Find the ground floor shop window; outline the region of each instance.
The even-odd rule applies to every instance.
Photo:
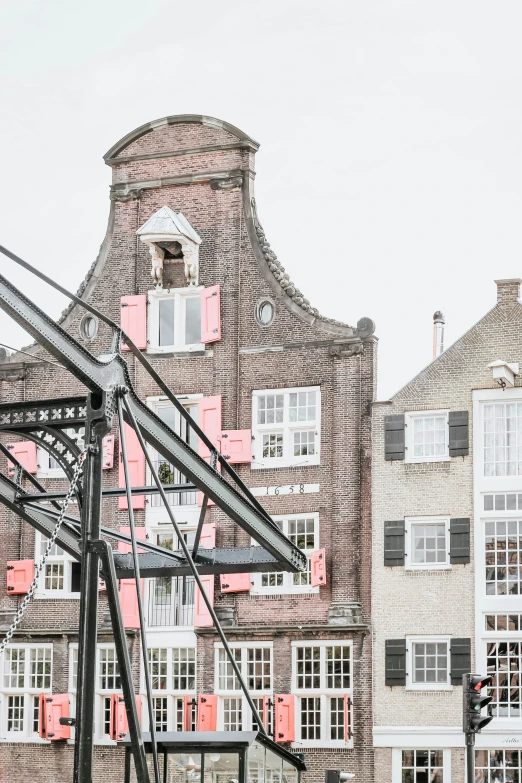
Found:
[[[475,754],[475,779],[476,783],[521,783],[522,777],[521,750],[491,750],[477,750]]]
[[[402,750],[402,774],[401,783],[450,783],[444,776],[443,761],[443,750],[422,750]]]

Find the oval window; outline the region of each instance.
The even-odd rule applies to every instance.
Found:
[[[98,319],[94,316],[90,314],[86,314],[82,319],[80,325],[80,333],[83,339],[88,341],[93,339],[96,337],[98,330]]]
[[[258,304],[257,311],[257,319],[260,325],[267,326],[271,324],[274,318],[275,312],[275,308],[273,303],[269,300],[263,300]]]

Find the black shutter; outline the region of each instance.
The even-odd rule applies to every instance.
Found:
[[[450,564],[465,564],[470,562],[470,518],[450,519]]]
[[[451,671],[450,673],[452,685],[461,685],[463,675],[471,672],[471,638],[461,638],[459,639],[452,639],[450,643],[451,661]]]
[[[402,566],[405,562],[405,520],[398,521],[385,521],[384,526],[384,566]]]
[[[391,415],[385,417],[385,460],[404,460],[405,456],[405,419],[404,415]]]
[[[406,639],[400,639],[398,640],[385,640],[385,684],[388,686],[404,686],[406,683]]]
[[[449,411],[449,456],[452,457],[469,455],[469,416],[468,411]]]

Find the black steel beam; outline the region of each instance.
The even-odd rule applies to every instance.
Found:
[[[139,400],[132,386],[127,364],[121,355],[111,355],[98,359],[93,356],[58,324],[26,297],[4,277],[0,275],[0,307],[27,331],[93,393],[101,395],[105,392],[112,401],[111,409],[116,410],[115,398],[118,388],[125,387],[130,390],[127,396],[130,412],[136,421],[146,442],[154,446],[160,454],[178,469],[262,546],[269,550],[277,559],[303,571],[307,568],[307,557],[295,547],[259,507],[259,502],[247,492],[241,494]],[[131,416],[126,408],[124,415],[126,422],[131,424]],[[20,259],[1,248],[2,252],[20,263]]]
[[[22,497],[19,502],[23,504],[36,502],[63,499],[67,493],[63,491],[58,491],[54,492],[45,492],[28,494]],[[186,483],[184,484],[178,484],[164,485],[164,491],[167,493],[179,493],[197,490],[197,488],[194,484]],[[102,489],[102,497],[121,497],[126,495],[126,488],[115,487],[117,488],[106,488]],[[158,494],[158,489],[154,486],[140,486],[131,488],[132,495],[151,494]]]
[[[199,550],[198,555],[194,559],[199,575],[238,573],[249,573],[280,572],[282,568],[272,555],[261,547]],[[191,575],[192,572],[186,560],[177,562],[165,556],[146,552],[138,554],[141,578],[150,578],[164,576],[180,576]],[[118,578],[133,578],[134,574],[131,555],[114,552],[114,558],[115,566]]]

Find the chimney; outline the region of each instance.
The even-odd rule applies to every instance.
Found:
[[[440,311],[436,311],[433,316],[433,359],[437,358],[444,350],[444,326],[445,322],[443,313]]]
[[[497,305],[508,305],[519,301],[520,291],[520,286],[522,282],[521,278],[514,278],[510,279],[503,279],[495,280],[497,287]]]

